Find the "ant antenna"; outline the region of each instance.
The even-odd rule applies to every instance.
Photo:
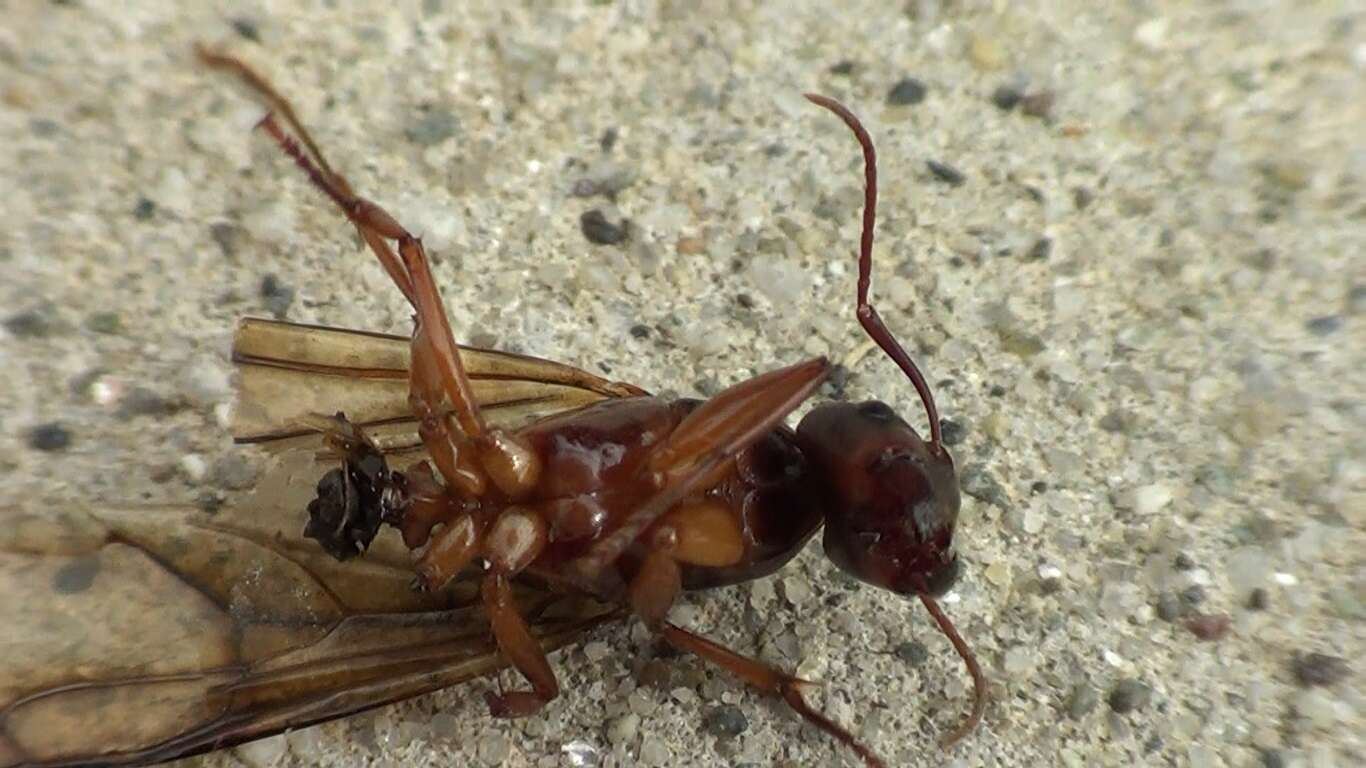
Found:
[[[859,257],[859,276],[857,286],[857,316],[866,333],[892,358],[908,377],[920,396],[929,420],[931,443],[936,450],[942,449],[942,435],[940,421],[931,391],[921,372],[884,324],[877,311],[867,300],[871,277],[872,252],[877,198],[876,155],[871,137],[858,119],[849,109],[834,99],[818,94],[806,93],[805,99],[832,112],[851,129],[863,149],[865,168],[865,199]]]

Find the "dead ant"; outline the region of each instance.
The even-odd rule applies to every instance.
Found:
[[[963,659],[974,679],[975,699],[970,717],[942,741],[948,747],[976,727],[985,709],[987,684],[974,657],[934,598],[952,587],[961,568],[952,542],[960,504],[958,483],[929,385],[868,301],[877,195],[875,148],[866,130],[848,108],[823,95],[805,97],[840,118],[854,133],[864,153],[865,185],[856,314],[865,331],[905,373],[920,396],[930,425],[928,442],[882,401],[817,405],[793,431],[783,421],[829,376],[832,365],[819,357],[741,382],[706,401],[660,399],[629,385],[602,385],[600,400],[513,428],[490,425],[456,343],[422,243],[378,205],[358,195],[328,163],[285,99],[245,64],[232,56],[200,48],[205,64],[234,73],[272,106],[258,125],[343,212],[414,309],[407,405],[428,458],[406,473],[391,469],[365,429],[341,416],[308,422],[344,456],[342,468],[326,475],[310,508],[309,534],[340,560],[364,551],[384,523],[395,527],[416,557],[417,584],[426,591],[440,590],[473,563],[482,566],[481,596],[498,652],[530,683],[530,688],[487,694],[488,711],[495,717],[531,716],[560,693],[556,677],[513,595],[513,581],[526,576],[628,607],[666,642],[722,667],[762,691],[780,697],[802,717],[851,747],[873,767],[883,763],[844,728],[808,706],[800,693],[805,682],[668,622],[667,613],[681,592],[739,583],[768,575],[788,562],[823,525],[824,551],[837,566],[859,580],[921,601]]]

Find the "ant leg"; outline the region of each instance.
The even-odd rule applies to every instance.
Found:
[[[512,435],[487,429],[470,386],[421,242],[378,205],[356,195],[346,180],[332,169],[290,105],[267,80],[237,58],[200,46],[196,51],[205,65],[232,73],[280,113],[299,140],[288,134],[268,112],[260,124],[319,189],[333,201],[353,224],[416,311],[418,322],[412,337],[411,400],[423,440],[443,478],[468,497],[484,496],[489,480],[508,498],[519,498],[532,488],[540,470],[534,452]],[[390,241],[397,242],[397,255],[391,247]]]
[[[727,506],[711,501],[704,502],[687,504],[669,513],[651,533],[654,548],[644,559],[628,587],[629,600],[635,612],[651,629],[658,629],[682,588],[682,565],[721,567],[737,564],[743,558],[745,550],[743,534]]]
[[[202,63],[214,69],[225,71],[238,79],[268,104],[273,112],[278,112],[302,143],[302,147],[280,128],[268,112],[259,125],[268,132],[323,191],[339,205],[356,226],[362,237],[376,255],[386,272],[411,303],[414,295],[408,277],[397,256],[388,245],[382,232],[392,220],[371,222],[367,227],[363,209],[359,218],[351,215],[350,208],[374,208],[373,204],[358,198],[345,178],[333,170],[309,132],[298,118],[292,106],[269,81],[236,57],[196,44],[195,51]]]
[[[711,640],[665,622],[657,631],[669,644],[682,651],[689,652],[724,669],[760,691],[780,697],[805,720],[851,748],[862,757],[870,768],[886,768],[880,758],[845,729],[808,705],[801,695],[801,687],[809,683],[774,667],[744,656]]]
[[[511,586],[512,577],[536,560],[548,540],[548,526],[536,512],[522,507],[509,507],[502,512],[485,537],[485,555],[492,569],[482,583],[482,598],[499,651],[531,683],[531,690],[516,690],[485,694],[490,713],[494,717],[520,717],[534,714],[559,694],[558,683],[541,646],[531,633],[517,607]]]

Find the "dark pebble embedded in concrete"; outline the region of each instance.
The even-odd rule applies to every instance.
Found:
[[[65,595],[78,594],[84,592],[89,589],[101,569],[101,561],[96,557],[81,557],[70,561],[61,566],[53,576],[52,587],[57,593]]]
[[[950,446],[955,446],[961,443],[967,430],[958,422],[948,418],[942,418],[940,422],[942,437],[944,444]]]
[[[1112,711],[1123,714],[1143,709],[1149,704],[1152,696],[1152,689],[1135,679],[1127,678],[1117,683],[1107,697],[1107,702]]]
[[[609,222],[601,211],[597,209],[593,209],[581,215],[580,220],[581,231],[590,242],[601,245],[615,245],[624,242],[627,238],[627,229],[623,226]]]
[[[20,338],[45,338],[52,333],[54,325],[48,312],[37,309],[32,309],[19,312],[8,316],[3,322],[4,326],[9,333]]]
[[[1344,658],[1316,652],[1298,656],[1292,662],[1293,670],[1297,681],[1305,687],[1330,686],[1342,680],[1350,674],[1350,668]]]
[[[932,160],[926,160],[927,167],[936,178],[952,186],[961,186],[965,181],[965,177],[962,172],[947,164]]]
[[[1001,85],[994,90],[991,96],[991,100],[994,105],[1004,111],[1009,111],[1015,108],[1020,102],[1023,97],[1023,93],[1017,88],[1011,85]]]
[[[845,59],[836,63],[829,68],[829,74],[846,76],[854,73],[857,65],[855,61],[851,59]]]
[[[630,333],[633,338],[640,339],[649,338],[651,331],[648,326],[641,324],[635,324],[630,329]]]
[[[243,17],[238,17],[231,20],[230,24],[235,32],[244,39],[253,42],[260,42],[259,26],[253,20]]]
[[[150,220],[155,215],[156,209],[155,202],[143,196],[138,200],[133,209],[133,215],[137,220],[144,221]]]
[[[1034,261],[1043,261],[1048,259],[1051,253],[1053,242],[1051,238],[1045,237],[1039,237],[1030,248],[1026,255],[1027,260]]]
[[[1341,317],[1336,315],[1331,315],[1314,318],[1310,320],[1306,326],[1311,333],[1317,336],[1325,336],[1330,335],[1341,329],[1343,322]]]
[[[921,642],[914,640],[907,640],[898,644],[894,650],[895,655],[901,660],[913,665],[919,665],[924,663],[929,657],[929,652],[927,647]]]
[[[705,718],[705,724],[708,731],[714,735],[727,738],[738,736],[748,729],[748,722],[742,709],[736,705],[723,704],[709,711]]]
[[[1073,190],[1073,197],[1074,207],[1078,210],[1083,210],[1089,206],[1095,199],[1095,194],[1088,187],[1078,187]]]
[[[1197,564],[1187,553],[1181,552],[1175,555],[1173,562],[1175,569],[1182,571],[1188,571],[1194,568]]]
[[[1269,607],[1269,594],[1266,589],[1258,587],[1254,589],[1248,594],[1247,605],[1249,609],[1258,611],[1265,610]]]
[[[283,319],[287,314],[289,308],[295,297],[295,289],[291,286],[281,282],[276,275],[266,275],[263,279],[260,286],[260,294],[268,311],[277,319]]]
[[[39,451],[48,452],[56,452],[63,451],[69,447],[72,441],[72,433],[60,423],[52,422],[35,426],[29,430],[27,437],[27,443],[29,447]]]
[[[923,102],[927,94],[927,89],[923,82],[913,77],[907,77],[896,83],[888,93],[887,102],[893,106],[909,106]]]

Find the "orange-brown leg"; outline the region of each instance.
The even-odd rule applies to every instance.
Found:
[[[444,479],[468,497],[482,496],[490,478],[507,497],[517,499],[533,486],[540,466],[527,458],[531,452],[512,435],[490,432],[485,425],[464,369],[421,243],[380,206],[355,194],[343,176],[333,170],[287,100],[265,79],[237,58],[199,45],[197,55],[208,66],[231,73],[257,93],[273,109],[259,123],[307,175],[314,185],[331,198],[355,227],[417,312],[417,322],[412,341],[411,396],[423,439]],[[280,112],[293,137],[273,117]],[[397,243],[397,255],[389,243]]]
[[[675,648],[692,653],[728,671],[752,686],[766,693],[780,697],[804,719],[850,747],[862,757],[870,768],[885,768],[880,758],[845,729],[808,705],[802,697],[800,688],[809,683],[771,666],[744,656],[711,640],[665,622],[658,630],[660,635]]]
[[[518,610],[511,587],[511,578],[532,563],[543,549],[548,539],[548,526],[534,510],[513,506],[504,510],[489,529],[484,539],[485,556],[491,568],[482,585],[482,596],[495,640],[501,653],[531,684],[531,689],[486,694],[490,715],[497,717],[520,717],[533,714],[558,695],[558,684],[543,650]]]
[[[541,646],[531,634],[525,621],[518,611],[511,589],[510,577],[502,574],[492,573],[485,577],[482,587],[482,595],[496,641],[502,654],[531,684],[532,690],[517,690],[486,694],[485,698],[491,715],[495,717],[513,718],[526,716],[536,713],[559,694],[558,683]]]

